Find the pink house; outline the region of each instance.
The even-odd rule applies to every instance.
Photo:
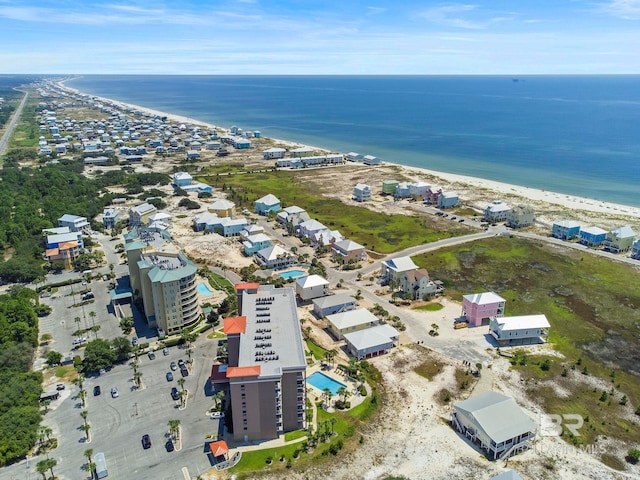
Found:
[[[506,300],[493,292],[485,292],[483,293],[471,294],[463,296],[462,316],[466,318],[470,327],[489,325],[491,317],[503,317]]]

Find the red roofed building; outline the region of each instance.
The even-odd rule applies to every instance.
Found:
[[[229,449],[225,441],[221,439],[220,441],[216,441],[209,444],[209,448],[212,454],[216,459],[219,457],[223,457],[226,459]]]

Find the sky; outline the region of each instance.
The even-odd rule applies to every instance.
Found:
[[[456,2],[423,0],[275,0],[195,1],[103,0],[24,1],[0,0],[0,74],[298,74],[386,74],[409,75],[465,74],[640,74],[640,0],[485,0]]]

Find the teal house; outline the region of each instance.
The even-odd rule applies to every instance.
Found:
[[[255,201],[255,211],[260,215],[268,216],[271,212],[278,213],[281,209],[281,205],[280,201],[274,194],[269,194]]]

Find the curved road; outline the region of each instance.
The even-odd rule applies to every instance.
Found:
[[[15,111],[10,120],[8,124],[5,132],[0,140],[0,155],[3,154],[9,139],[22,113],[23,108],[26,103],[29,93],[25,91],[25,94],[21,102],[18,107]]]

